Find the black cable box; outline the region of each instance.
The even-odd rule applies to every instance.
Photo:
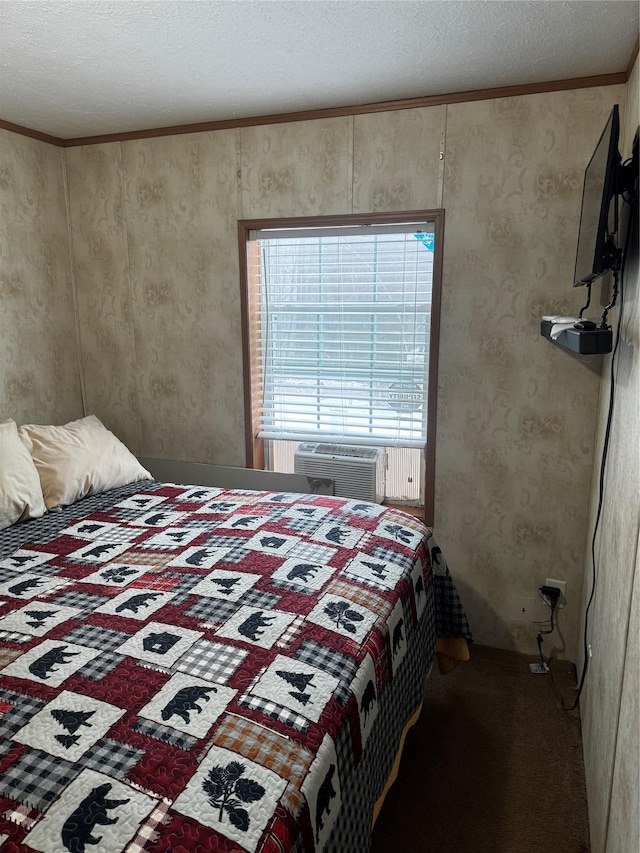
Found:
[[[598,328],[594,330],[584,330],[569,328],[563,331],[556,340],[551,339],[551,330],[554,324],[547,320],[541,320],[541,335],[567,350],[583,355],[605,354],[612,351],[612,332],[610,326],[604,329]]]

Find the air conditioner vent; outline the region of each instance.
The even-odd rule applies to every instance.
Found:
[[[370,447],[357,447],[348,445],[336,444],[304,444],[300,449],[309,449],[309,451],[317,455],[326,455],[365,459],[376,459],[380,452],[380,448]]]
[[[300,445],[294,456],[294,472],[320,478],[325,477],[333,479],[335,483],[334,493],[336,496],[381,503],[384,498],[386,467],[386,454],[381,448],[367,447],[354,447],[349,445],[304,443]]]

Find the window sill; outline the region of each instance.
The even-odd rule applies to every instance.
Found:
[[[418,518],[425,523],[425,512],[424,507],[412,506],[391,503],[384,501],[383,506],[399,510]]]

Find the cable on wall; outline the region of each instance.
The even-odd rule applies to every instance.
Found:
[[[599,470],[598,502],[591,541],[591,585],[589,597],[585,610],[583,640],[583,664],[575,699],[571,705],[566,704],[556,686],[549,662],[542,653],[542,633],[551,633],[551,631],[540,632],[538,636],[538,646],[541,659],[550,675],[552,688],[563,711],[574,711],[578,705],[584,686],[589,665],[588,632],[589,613],[594,599],[597,586],[597,570],[595,550],[597,536],[603,508],[605,475],[613,418],[615,395],[616,361],[621,335],[621,329],[623,316],[625,271],[631,236],[637,226],[635,220],[639,205],[635,204],[631,206],[631,214],[628,222],[620,269],[614,268],[614,293],[619,292],[619,309],[616,327],[615,340],[610,363],[610,390],[606,424]],[[554,626],[555,604],[551,606],[550,623]],[[624,199],[627,204],[629,199]]]

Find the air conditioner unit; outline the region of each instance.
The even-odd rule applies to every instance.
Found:
[[[294,457],[294,472],[319,478],[326,477],[335,480],[334,495],[345,498],[380,503],[384,500],[386,467],[386,454],[383,449],[371,447],[358,447],[337,444],[303,443],[296,449]]]

